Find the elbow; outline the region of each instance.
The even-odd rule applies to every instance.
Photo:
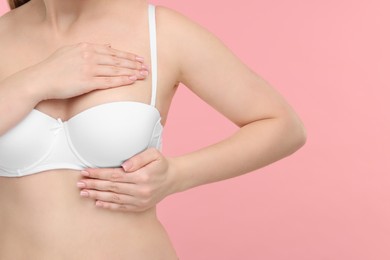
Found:
[[[306,142],[307,138],[307,134],[306,129],[303,124],[302,122],[298,122],[300,123],[296,125],[297,130],[296,128],[295,132],[296,130],[295,142],[296,150],[297,150],[304,146]]]
[[[297,115],[293,115],[291,119],[290,119],[292,122],[291,130],[290,130],[292,134],[291,135],[294,151],[298,150],[299,149],[305,145],[307,138],[307,134],[306,129],[303,123],[298,117]]]
[[[293,113],[294,114],[290,115],[290,120],[292,121],[293,127],[293,131],[296,144],[299,150],[306,142],[307,138],[307,134],[306,129],[302,121],[297,114]]]
[[[298,150],[305,145],[307,138],[307,134],[306,129],[303,123],[298,116],[294,113],[289,113],[284,116],[283,117],[283,134],[285,138],[285,142],[288,148],[287,149],[289,154],[291,154]]]

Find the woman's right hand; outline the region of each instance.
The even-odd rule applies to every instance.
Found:
[[[30,78],[32,77],[35,86],[38,90],[41,100],[54,99],[65,99],[81,95],[97,89],[104,89],[122,86],[131,84],[140,79],[144,79],[147,75],[148,67],[143,64],[143,59],[137,55],[127,52],[114,49],[106,44],[99,44],[82,42],[72,45],[67,45],[58,49],[46,59],[41,62],[36,64],[28,69]]]

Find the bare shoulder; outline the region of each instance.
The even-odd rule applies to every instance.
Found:
[[[12,50],[12,42],[14,42],[14,37],[17,25],[17,21],[15,13],[18,13],[14,10],[12,10],[0,16],[0,56],[2,61],[0,64],[0,81],[4,76],[5,70],[6,70],[10,55],[10,51]]]
[[[1,34],[0,41],[5,39],[12,34],[8,35],[6,34],[16,30],[17,30],[24,21],[23,17],[26,17],[25,14],[26,9],[23,5],[22,7],[16,8],[7,12],[0,16],[0,32]]]
[[[2,43],[6,42],[7,40],[11,35],[12,27],[15,26],[15,16],[16,11],[12,10],[0,16],[0,45],[1,47]]]
[[[170,59],[173,59],[179,68],[181,74],[183,74],[184,67],[193,64],[199,65],[207,54],[214,55],[216,54],[215,50],[228,50],[227,46],[222,42],[220,38],[213,33],[208,29],[193,19],[173,9],[163,6],[158,5],[156,8],[157,31],[159,39],[164,42],[164,49],[170,51]],[[181,82],[184,79],[180,78]]]
[[[163,39],[170,43],[166,49],[174,50],[171,57],[175,58],[180,71],[180,81],[190,88],[194,85],[188,80],[188,76],[198,74],[202,68],[210,72],[217,72],[217,67],[212,67],[206,68],[204,62],[211,64],[211,61],[222,64],[228,62],[238,64],[245,66],[223,41],[215,34],[195,20],[175,10],[162,6],[158,6],[156,11],[157,27],[158,34],[160,32]],[[221,73],[226,73],[220,70]]]
[[[159,49],[165,51],[169,57],[171,63],[178,67],[179,63],[180,55],[177,51],[177,44],[179,44],[181,32],[183,31],[184,24],[187,23],[187,18],[176,10],[164,6],[158,5],[156,7],[156,12],[157,34]]]
[[[16,8],[11,10],[3,14],[0,18],[0,44],[6,44],[14,41],[17,37],[22,31],[24,33],[27,29],[29,24],[31,24],[33,11],[31,9],[28,3]]]
[[[193,37],[200,37],[198,33],[206,30],[188,17],[178,11],[168,7],[160,5],[156,5],[156,16],[157,38],[158,49],[160,57],[165,57],[165,67],[169,67],[169,71],[175,75],[176,86],[181,82],[181,78],[183,63],[186,63],[186,57],[183,53],[188,45],[193,43],[191,43]]]
[[[205,34],[211,34],[207,29],[189,17],[173,9],[163,6],[158,5],[156,8],[156,13],[157,25],[160,29],[170,33],[171,39],[178,39],[182,38],[183,34],[200,34],[198,33]]]
[[[18,57],[22,56],[21,50],[26,46],[26,41],[22,40],[21,36],[25,35],[27,20],[28,19],[25,13],[27,8],[20,7],[9,11],[1,16],[0,17],[0,55],[1,59],[0,66],[0,80],[10,74],[14,71],[20,67],[20,61]]]
[[[181,23],[178,24],[177,22],[184,22],[187,20],[189,20],[190,19],[178,11],[168,7],[160,5],[156,5],[156,7],[157,19],[161,19],[165,22],[164,23],[169,25],[172,26],[177,25],[174,27],[178,27],[183,24]]]

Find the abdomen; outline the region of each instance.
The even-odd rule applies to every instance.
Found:
[[[0,259],[131,259],[155,260],[160,259],[177,259],[175,251],[166,232],[157,218],[155,207],[141,213],[120,212],[96,207],[93,199],[84,198],[80,196],[76,183],[80,176],[79,172],[74,170],[53,170],[27,176],[15,178],[0,177],[0,221],[1,225],[0,240]]]

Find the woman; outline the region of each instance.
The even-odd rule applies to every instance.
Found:
[[[156,217],[156,204],[168,195],[201,185],[234,177],[261,168],[298,150],[305,143],[305,130],[297,115],[282,97],[267,83],[247,67],[211,33],[175,11],[160,6],[155,9],[144,0],[67,0],[32,0],[28,1],[9,1],[11,8],[16,7],[0,19],[0,130],[0,259],[178,259],[166,232]],[[191,153],[176,157],[165,157],[161,152],[161,136],[171,100],[180,82],[241,128],[233,135],[220,142]]]

